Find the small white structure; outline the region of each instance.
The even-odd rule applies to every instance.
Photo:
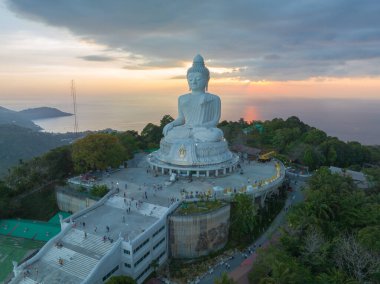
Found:
[[[171,181],[169,182],[174,182],[176,179],[177,174],[172,172],[169,179]]]
[[[215,197],[217,197],[217,198],[222,196],[224,192],[224,188],[220,186],[217,186],[213,187],[213,192]]]

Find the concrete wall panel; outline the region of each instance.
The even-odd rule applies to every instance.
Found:
[[[171,256],[174,258],[194,258],[206,255],[210,253],[218,250],[224,247],[228,240],[228,235],[230,220],[230,206],[229,204],[210,212],[200,214],[188,215],[173,215],[169,217],[169,237]]]

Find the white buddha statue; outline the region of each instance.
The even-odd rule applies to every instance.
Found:
[[[206,92],[210,76],[209,70],[205,66],[203,58],[198,54],[194,59],[192,67],[187,70],[187,78],[191,93],[180,96],[178,100],[178,117],[164,127],[163,132],[164,136],[161,140],[160,145],[160,149],[152,154],[152,159],[156,159],[166,164],[182,166],[200,166],[217,165],[229,161],[233,158],[233,154],[228,150],[228,143],[223,137],[223,132],[216,127],[219,121],[221,114],[221,102],[218,96]]]
[[[191,138],[198,142],[209,142],[220,141],[223,137],[222,131],[216,127],[219,121],[221,113],[221,102],[219,97],[215,95],[206,92],[210,75],[209,71],[205,66],[202,56],[198,55],[194,58],[192,67],[187,70],[187,79],[191,93],[180,96],[178,100],[178,118],[164,127],[163,133],[167,141],[173,141],[179,139],[184,139]]]

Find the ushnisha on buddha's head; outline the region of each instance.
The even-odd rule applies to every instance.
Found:
[[[204,60],[202,56],[198,54],[194,57],[192,67],[190,67],[187,71],[187,78],[190,90],[194,93],[204,93],[206,89],[207,90],[210,77],[210,73],[206,66],[205,68]]]

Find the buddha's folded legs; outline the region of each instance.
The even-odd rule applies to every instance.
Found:
[[[209,128],[199,127],[201,128],[197,128],[193,129],[193,137],[196,141],[207,142],[213,142],[220,141],[223,137],[223,133],[220,129],[216,128]]]
[[[177,126],[179,127],[175,127],[168,132],[165,138],[166,140],[170,141],[174,141],[178,139],[186,139],[191,137],[191,135],[192,129],[184,126]]]
[[[213,128],[199,127],[191,128],[187,126],[177,126],[179,127],[174,127],[171,131],[170,130],[165,138],[165,139],[169,141],[173,142],[178,139],[194,139],[195,141],[204,142],[213,142],[220,141],[223,137],[223,133],[220,129],[212,127]]]

